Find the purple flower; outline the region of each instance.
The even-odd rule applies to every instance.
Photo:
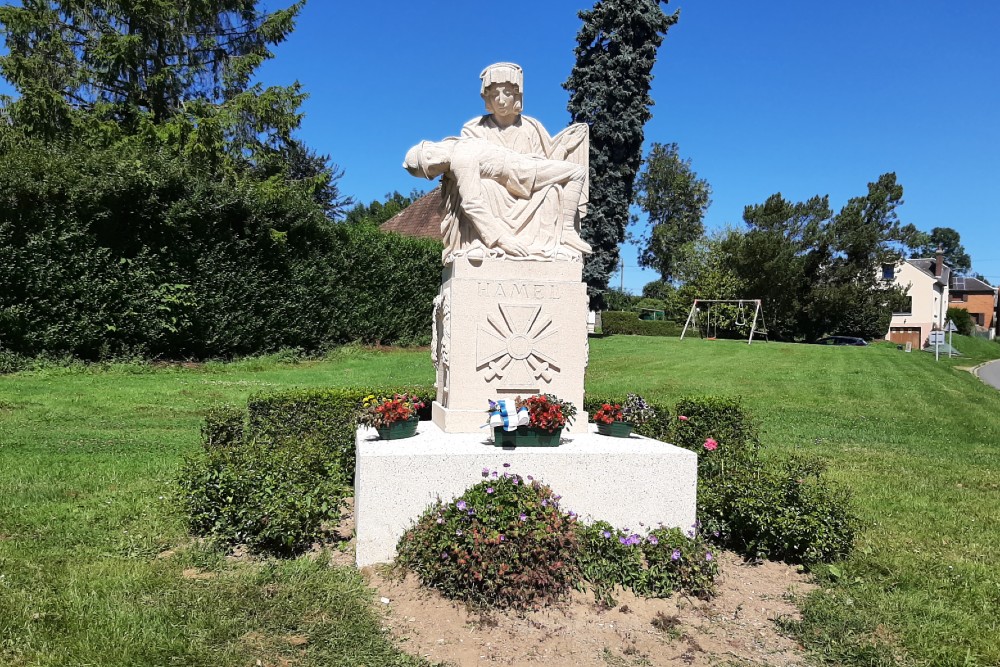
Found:
[[[465,510],[467,506],[466,502],[464,500],[460,500],[456,503],[456,507],[460,510]]]
[[[529,481],[532,481],[533,479],[533,477],[529,475],[525,478]]]
[[[459,530],[456,530],[456,536],[460,536],[459,537],[463,535],[463,531],[461,529],[457,529]]]
[[[497,478],[498,476],[498,472],[496,471],[492,471],[492,473],[491,473],[493,478]]]
[[[608,531],[602,531],[602,534],[604,538],[609,539],[611,538],[611,533]]]
[[[486,490],[487,494],[493,494],[494,492],[494,488],[492,487],[488,487]]]
[[[556,502],[557,501],[561,500],[562,496],[560,495],[554,495],[553,498]]]
[[[649,535],[647,539],[648,543],[653,545],[657,545],[658,543],[658,538],[654,535]]]
[[[517,476],[513,476],[512,479],[513,484],[516,486],[520,484],[520,478]]]
[[[506,539],[505,538],[503,534],[500,534],[499,537],[499,541],[502,542]]]
[[[541,504],[543,507],[547,507],[548,505],[548,501],[547,499],[543,499],[541,502]]]
[[[633,546],[640,543],[641,539],[638,535],[633,533],[624,538],[624,536],[619,538],[620,543],[626,546]]]
[[[482,471],[482,477],[486,478],[488,477],[490,472],[488,468],[483,468]]]
[[[438,517],[437,520],[437,524],[442,524],[446,521],[441,517]]]
[[[676,561],[680,559],[681,558],[681,554],[680,550],[675,548],[672,553],[671,555],[671,559],[672,561]]]
[[[508,468],[512,465],[509,463],[503,463],[503,467]]]
[[[470,517],[475,515],[475,510],[473,509],[469,509],[468,512],[468,516],[470,516]]]
[[[448,559],[448,555],[447,552],[442,552],[441,554],[441,558],[442,560],[446,560]]]
[[[520,521],[524,522],[527,521],[528,518],[526,514],[522,513],[519,516]]]
[[[711,552],[707,552],[705,556],[705,560],[707,561],[711,561],[713,560],[713,556]]]

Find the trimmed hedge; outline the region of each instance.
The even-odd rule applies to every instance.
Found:
[[[761,458],[759,435],[754,420],[738,400],[724,397],[702,396],[683,399],[671,407],[653,403],[657,418],[634,429],[639,434],[665,441],[695,452],[699,456],[698,479],[698,518],[701,532],[708,539],[752,559],[766,558],[805,563],[829,562],[846,556],[852,547],[860,523],[851,510],[850,496],[847,492],[822,476],[824,466],[819,460],[800,457],[773,460]],[[587,398],[585,408],[592,413],[603,403],[623,403],[623,397]],[[716,450],[708,450],[705,445],[709,438],[717,442]]]
[[[225,406],[209,411],[202,429],[204,453],[186,463],[181,476],[182,499],[192,530],[230,541],[243,541],[255,549],[288,552],[307,544],[318,535],[322,521],[331,519],[342,494],[336,490],[351,483],[355,468],[355,433],[358,412],[365,395],[415,394],[429,406],[436,393],[431,386],[374,389],[362,388],[287,391],[251,397],[245,410]],[[849,553],[859,524],[850,510],[849,496],[822,476],[823,464],[800,458],[772,461],[761,458],[756,423],[736,398],[703,396],[684,399],[671,406],[653,404],[658,417],[636,428],[637,433],[692,450],[699,456],[698,514],[703,537],[751,558],[772,558],[809,563],[833,560]],[[622,403],[622,397],[588,397],[583,407],[593,414],[603,403]],[[429,419],[430,407],[423,409],[421,419]],[[710,438],[718,445],[711,449],[705,447]]]
[[[654,321],[640,320],[636,312],[606,311],[601,313],[602,331],[604,335],[634,335],[676,337],[680,335],[682,329],[677,323],[669,321]]]

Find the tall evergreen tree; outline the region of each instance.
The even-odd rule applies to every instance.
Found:
[[[623,242],[634,192],[634,181],[640,166],[645,123],[651,118],[652,99],[649,94],[656,54],[668,30],[679,18],[679,11],[669,16],[660,8],[667,0],[598,0],[593,9],[580,12],[583,24],[577,36],[576,63],[569,78],[563,85],[571,93],[568,108],[574,121],[590,125],[590,148],[591,192],[588,214],[584,221],[583,235],[595,251],[587,260],[583,273],[594,304],[600,305],[600,292],[607,288],[609,278],[619,261],[619,245]]]

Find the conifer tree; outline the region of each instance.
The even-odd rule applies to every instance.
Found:
[[[593,307],[601,304],[600,296],[619,260],[619,245],[623,242],[634,192],[634,181],[640,165],[645,123],[651,118],[652,99],[649,93],[657,51],[668,30],[679,18],[679,12],[669,15],[660,8],[668,0],[598,0],[593,9],[580,12],[583,24],[577,36],[576,63],[569,78],[563,85],[571,93],[568,108],[574,121],[590,125],[590,145],[591,195],[582,235],[595,249],[583,269]]]

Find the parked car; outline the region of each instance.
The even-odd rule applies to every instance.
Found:
[[[815,344],[825,345],[848,346],[866,346],[867,343],[864,339],[856,337],[840,336],[828,336],[815,341]]]

